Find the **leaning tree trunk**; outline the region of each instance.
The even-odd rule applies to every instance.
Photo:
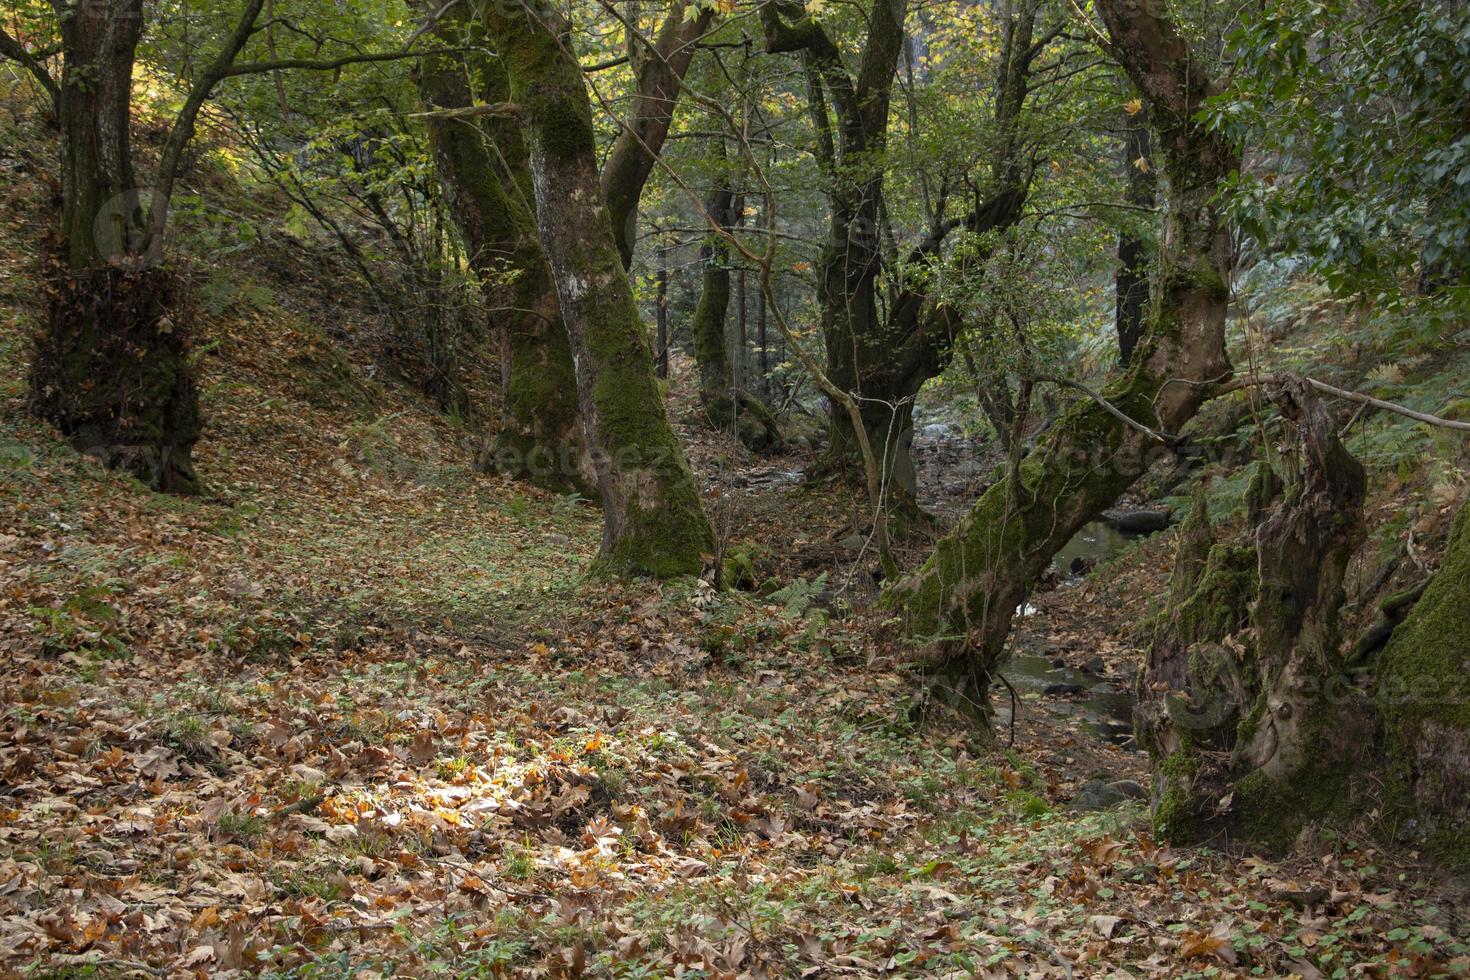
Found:
[[[1101,7],[1118,56],[1145,96],[1160,134],[1169,194],[1156,298],[1145,335],[1128,371],[1101,390],[1107,406],[1084,400],[1060,417],[1011,474],[986,492],[919,570],[898,583],[886,601],[907,611],[909,631],[933,653],[937,687],[966,705],[988,712],[988,689],[1016,610],[1056,552],[1086,524],[1117,500],[1168,449],[1152,432],[1177,433],[1204,401],[1214,383],[1228,379],[1231,370],[1224,339],[1229,275],[1234,261],[1229,237],[1213,202],[1218,182],[1238,166],[1235,149],[1197,124],[1194,113],[1213,88],[1177,27],[1163,15],[1163,0],[1102,0]]]
[[[482,460],[487,467],[551,490],[591,492],[597,483],[578,412],[573,362],[555,287],[539,241],[526,147],[515,120],[485,115],[460,118],[430,115],[428,129],[435,162],[454,219],[492,309],[491,320],[501,330],[504,384],[501,428]],[[505,103],[509,97],[509,81],[500,59],[487,55],[484,25],[453,4],[435,19],[434,34],[448,47],[470,49],[455,55],[432,55],[422,60],[419,80],[421,95],[432,111]]]
[[[599,180],[623,265],[630,267],[637,239],[637,218],[642,192],[670,130],[683,79],[695,54],[697,41],[708,31],[716,12],[716,5],[696,5],[692,12],[685,0],[674,0],[648,52],[641,41],[630,38],[630,58],[637,76],[625,125],[610,149]]]
[[[519,4],[486,3],[480,7],[495,47],[505,65],[527,143],[540,231],[572,347],[582,419],[603,502],[604,532],[600,564],[609,571],[664,576],[700,572],[705,555],[713,550],[713,532],[703,513],[694,479],[666,416],[653,371],[652,359],[599,187],[594,129],[582,70],[572,50],[568,27],[550,8],[538,7],[534,14]]]
[[[1365,762],[1373,740],[1373,708],[1342,651],[1339,617],[1346,566],[1365,538],[1363,511],[1366,487],[1364,469],[1338,441],[1334,419],[1305,380],[1289,375],[1267,392],[1299,434],[1300,460],[1296,477],[1259,521],[1253,547],[1211,546],[1208,519],[1200,505],[1183,528],[1169,605],[1138,684],[1137,728],[1153,762],[1155,818],[1159,831],[1177,842],[1230,838],[1281,851],[1307,822],[1324,817],[1347,802],[1352,774]],[[1263,469],[1252,487],[1253,512],[1262,505],[1256,489],[1273,476]]]
[[[150,197],[139,189],[133,176],[130,142],[132,72],[143,25],[142,0],[100,0],[76,5],[61,20],[64,60],[59,106],[63,161],[60,252],[51,269],[47,293],[47,321],[38,337],[30,379],[30,407],[34,414],[55,424],[74,447],[163,491],[188,493],[200,490],[191,455],[202,428],[184,318],[176,302],[170,275],[157,264],[163,242],[150,239],[145,219]]]

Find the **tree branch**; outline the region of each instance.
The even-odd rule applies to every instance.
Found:
[[[149,207],[145,250],[151,253],[162,248],[163,238],[172,190],[184,149],[195,133],[198,114],[214,88],[229,72],[239,54],[254,32],[256,23],[264,5],[264,0],[246,0],[235,28],[203,74],[191,86],[189,92],[175,119],[161,155],[155,182],[155,195]]]
[[[505,102],[497,102],[470,106],[409,113],[406,118],[414,120],[435,121],[448,121],[472,119],[488,116],[501,117],[510,117],[518,115],[522,109],[517,103]]]
[[[389,52],[371,52],[344,56],[329,60],[285,59],[230,65],[220,79],[281,70],[311,70],[328,71],[354,64],[383,62],[421,57],[426,53],[450,53],[406,50]]]
[[[4,28],[0,26],[0,55],[18,63],[34,77],[51,98],[53,111],[59,107],[60,93],[59,86],[32,52],[27,49],[20,41],[8,33]]]

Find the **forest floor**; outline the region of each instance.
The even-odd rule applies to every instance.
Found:
[[[750,461],[718,438],[685,431],[729,554],[743,549],[782,589],[767,597],[688,581],[662,585],[584,581],[600,532],[594,508],[475,472],[466,431],[345,361],[308,310],[243,300],[208,318],[200,467],[211,493],[199,501],[159,497],[71,452],[22,411],[33,212],[13,210],[0,219],[0,936],[0,976],[376,975],[723,976],[1426,976],[1470,974],[1464,889],[1365,837],[1321,834],[1281,861],[1158,844],[1137,801],[1090,812],[1075,801],[1091,778],[1142,779],[1144,758],[1098,733],[1060,698],[1022,687],[1015,732],[992,739],[923,706],[903,652],[864,605],[874,586],[852,493],[795,479],[807,460]],[[1137,624],[1169,573],[1168,535],[1137,543],[1092,577],[1035,596],[1017,643],[1032,655],[1126,692],[1139,655]]]

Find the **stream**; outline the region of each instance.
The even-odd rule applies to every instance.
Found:
[[[1020,698],[1032,693],[1041,697],[1029,699],[1034,707],[1062,718],[1079,718],[1084,729],[1097,737],[1127,748],[1133,745],[1132,715],[1134,699],[1131,691],[1108,680],[1068,666],[1056,666],[1051,660],[1037,654],[1014,650],[1001,662],[1001,675],[1012,684]],[[1073,587],[1093,564],[1112,558],[1137,537],[1123,533],[1099,520],[1086,525],[1054,556],[1054,565],[1062,580],[1061,588]],[[1010,724],[1011,703],[1009,693],[1001,688],[995,692],[998,720],[1002,726]],[[1017,611],[1024,618],[1037,612],[1028,602]]]

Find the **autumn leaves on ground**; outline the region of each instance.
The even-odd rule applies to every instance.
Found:
[[[211,436],[199,447],[206,499],[160,497],[74,453],[21,410],[26,321],[33,298],[24,248],[42,213],[23,180],[8,204],[0,500],[0,974],[12,976],[352,975],[761,976],[1432,975],[1466,971],[1462,910],[1443,883],[1360,840],[1320,839],[1307,857],[1278,864],[1156,844],[1138,803],[1086,814],[1067,804],[1098,759],[1117,777],[1142,769],[1137,757],[1065,729],[1021,726],[1015,750],[986,742],[952,717],[922,711],[881,622],[843,611],[853,568],[791,575],[773,595],[717,591],[690,579],[662,585],[584,581],[600,524],[588,504],[473,471],[471,439],[402,388],[377,383],[335,351],[310,300],[242,289],[211,314],[202,366]],[[741,452],[705,434],[690,445],[714,515],[730,535],[830,546],[849,509],[834,495],[717,468]],[[317,261],[283,239],[258,245],[253,270]],[[1166,548],[1132,551],[1129,576],[1167,575]]]

